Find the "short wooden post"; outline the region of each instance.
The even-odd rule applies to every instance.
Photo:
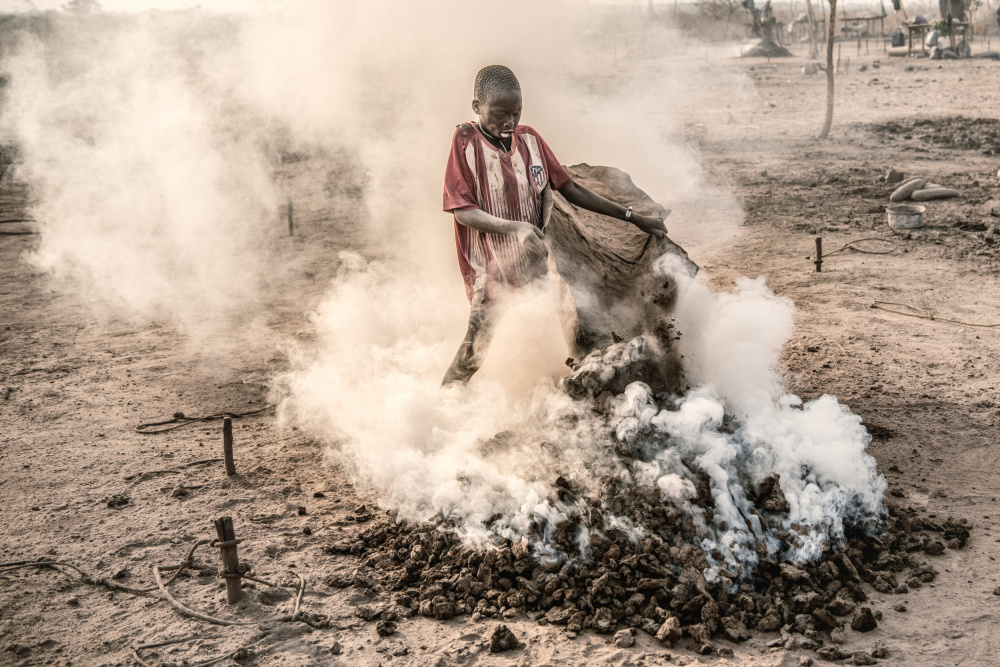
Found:
[[[232,476],[236,474],[233,451],[232,421],[230,417],[225,417],[223,421],[224,456],[225,468],[227,476]]]
[[[822,258],[822,240],[820,236],[815,239],[816,252],[815,259],[816,272],[821,272]]]
[[[227,604],[235,604],[241,600],[241,579],[239,571],[239,560],[237,552],[237,547],[232,518],[227,515],[213,521],[217,533],[223,568],[222,572],[226,585]]]
[[[290,195],[287,199],[287,220],[288,224],[289,236],[294,236],[293,208],[292,200],[291,200]]]

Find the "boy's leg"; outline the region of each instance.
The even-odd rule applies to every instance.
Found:
[[[473,304],[470,315],[467,333],[442,381],[442,386],[456,383],[467,384],[473,375],[478,371],[484,360],[502,311],[496,302],[481,302]]]

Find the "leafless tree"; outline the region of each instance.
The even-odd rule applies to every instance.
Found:
[[[717,20],[725,20],[725,24],[724,37],[728,36],[728,32],[733,15],[743,8],[741,0],[696,0],[699,12],[703,15],[712,17]]]

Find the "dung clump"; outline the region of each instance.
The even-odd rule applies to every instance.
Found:
[[[752,518],[767,537],[752,546],[753,566],[739,571],[707,537],[705,527],[721,510],[709,476],[692,466],[681,496],[672,488],[639,486],[618,472],[641,466],[646,450],[640,428],[626,451],[610,443],[621,466],[601,476],[598,487],[585,492],[570,476],[552,472],[552,496],[571,511],[548,523],[541,518],[512,538],[502,515],[491,516],[483,526],[494,538],[476,547],[465,540],[455,520],[439,515],[431,522],[411,523],[384,516],[376,518],[354,540],[328,545],[328,552],[360,556],[368,594],[391,593],[400,618],[419,614],[440,620],[469,615],[473,620],[526,618],[561,629],[572,636],[586,629],[615,637],[610,641],[624,645],[641,630],[669,647],[689,637],[693,650],[711,654],[715,637],[743,643],[755,632],[781,632],[768,646],[821,650],[837,661],[851,656],[832,646],[848,624],[858,633],[875,629],[878,620],[867,606],[867,585],[884,594],[904,593],[935,580],[938,571],[922,559],[944,548],[964,548],[972,525],[963,519],[938,522],[907,507],[885,502],[878,517],[847,514],[841,539],[823,538],[809,558],[795,558],[809,534],[808,528],[788,521],[789,504],[778,473],[737,479],[748,502],[748,526]],[[616,407],[601,406],[601,372],[584,359],[570,377],[580,379],[579,371],[592,371],[587,390],[596,414],[613,413]],[[510,646],[516,641],[505,626],[498,626],[490,647]],[[621,359],[642,349],[632,340],[616,352]],[[604,381],[629,373],[629,363],[621,363]],[[331,583],[360,586],[348,577]],[[374,620],[376,608],[363,611]]]
[[[499,625],[494,631],[491,637],[489,649],[490,653],[498,653],[503,652],[517,648],[519,644],[517,639],[513,632],[505,625]]]

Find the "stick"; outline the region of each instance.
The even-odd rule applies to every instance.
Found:
[[[241,600],[241,579],[239,571],[239,561],[232,518],[228,516],[224,516],[213,522],[216,529],[219,542],[225,544],[220,549],[223,568],[223,574],[226,584],[227,604],[235,604]]]
[[[294,236],[293,209],[293,205],[290,196],[287,199],[287,217],[289,233],[289,236]]]
[[[817,236],[815,240],[816,250],[816,258],[815,260],[816,272],[821,272],[822,260],[822,238]]]
[[[830,0],[830,23],[828,27],[827,60],[827,66],[826,70],[827,78],[827,105],[824,125],[818,138],[822,140],[828,138],[829,132],[832,125],[834,104],[834,80],[833,57],[833,48],[835,36],[836,6],[837,0]]]
[[[226,416],[223,421],[223,440],[225,468],[227,476],[232,476],[236,474],[233,452],[232,419]]]

